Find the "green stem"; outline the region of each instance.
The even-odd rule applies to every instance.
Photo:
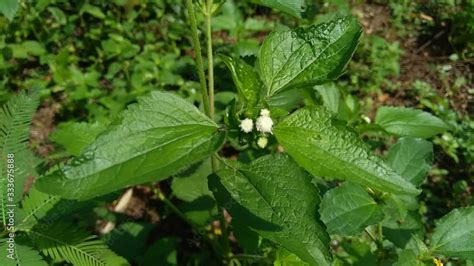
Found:
[[[208,67],[208,84],[209,90],[210,112],[210,116],[213,121],[215,114],[214,99],[214,73],[213,58],[212,35],[211,23],[213,0],[207,0],[206,11],[206,33],[207,45]]]
[[[199,226],[198,226],[186,217],[186,215],[177,208],[160,190],[157,190],[156,193],[159,199],[167,206],[177,215],[183,220],[191,226],[197,230],[199,229]]]
[[[204,110],[207,115],[211,118],[211,114],[209,101],[209,97],[207,89],[206,81],[203,62],[201,48],[197,28],[197,26],[194,8],[192,0],[186,0],[186,6],[188,11],[189,19],[191,26],[192,37],[195,54],[196,67],[197,67],[200,83],[201,88],[202,100],[204,106]]]

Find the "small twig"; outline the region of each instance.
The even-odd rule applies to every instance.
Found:
[[[415,53],[419,53],[420,52],[430,45],[436,40],[440,38],[445,32],[445,30],[441,30],[441,31],[437,33],[434,37],[426,42],[420,47],[416,50],[415,49]]]

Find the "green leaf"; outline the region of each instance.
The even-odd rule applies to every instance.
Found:
[[[433,147],[432,143],[425,140],[407,137],[399,139],[397,143],[391,147],[389,151],[387,163],[406,180],[417,186],[421,184],[424,180],[428,171],[431,169],[433,158]]]
[[[294,254],[283,248],[279,248],[276,252],[275,260],[273,265],[276,266],[307,266],[308,264],[302,261],[299,257]]]
[[[474,207],[469,207],[465,208],[456,208],[436,222],[436,227],[432,236],[431,249],[433,253],[448,256],[471,260],[474,259]]]
[[[417,211],[407,212],[403,219],[399,219],[396,213],[388,208],[384,208],[385,218],[382,224],[383,228],[383,235],[390,241],[400,248],[405,248],[407,244],[414,235],[421,237],[424,235],[423,229],[423,225],[420,214]]]
[[[378,157],[371,152],[365,143],[347,128],[336,121],[333,114],[325,108],[318,106],[314,106],[301,109],[295,112],[286,119],[278,124],[274,129],[274,134],[279,142],[298,164],[314,175],[332,178],[340,178],[383,191],[404,194],[416,194],[420,193],[413,185],[401,177]]]
[[[16,242],[12,245],[12,249],[11,250],[9,244],[6,239],[0,239],[0,265],[5,266],[46,266],[48,265],[43,259],[39,252],[35,250],[28,246],[23,245]]]
[[[388,132],[395,135],[404,136],[408,136],[424,138],[429,138],[450,129],[450,128],[445,122],[429,113],[419,110],[410,108],[398,107],[382,107],[377,110],[375,121],[375,123],[382,127]]]
[[[148,96],[139,98],[138,103],[130,106],[124,113],[122,119],[96,138],[94,142],[85,148],[81,156],[73,159],[65,166],[38,179],[36,183],[38,189],[45,192],[67,198],[83,200],[108,193],[127,186],[153,181],[162,180],[203,159],[216,151],[221,145],[225,136],[218,131],[218,126],[194,106],[174,94],[155,91]]]
[[[392,265],[397,266],[421,266],[426,265],[420,260],[419,260],[413,250],[402,250],[398,256],[398,261],[394,264]]]
[[[208,189],[207,178],[212,172],[211,164],[209,159],[207,159],[202,162],[194,167],[192,167],[183,173],[180,174],[174,178],[171,187],[174,195],[181,200],[191,202],[201,197],[212,197],[212,192]]]
[[[306,2],[305,0],[290,0],[292,1],[284,0],[246,0],[253,3],[271,8],[278,10],[298,18],[302,18],[302,14],[306,11],[307,7]]]
[[[352,235],[361,232],[365,227],[382,221],[383,215],[381,208],[377,204],[361,186],[351,183],[344,183],[344,184],[328,191],[324,196],[321,202],[320,211],[322,221],[326,224],[328,233],[332,234],[347,235]]]
[[[328,248],[329,244],[329,238],[322,225],[317,214],[317,209],[320,201],[317,188],[311,182],[311,178],[287,156],[282,154],[262,156],[248,165],[243,165],[237,168],[219,170],[216,175],[210,176],[209,185],[220,205],[228,210],[234,219],[245,225],[265,238],[277,243],[306,262],[316,265],[328,265],[331,258]]]
[[[111,250],[118,254],[119,254],[129,261],[139,263],[143,257],[147,239],[149,234],[154,227],[150,224],[131,222],[127,222],[120,225],[109,233],[103,236],[103,241],[109,246]]]
[[[89,236],[87,233],[77,229],[77,226],[64,223],[56,223],[52,224],[44,224],[32,229],[27,232],[30,237],[38,249],[44,254],[56,260],[65,261],[78,266],[99,266],[110,265],[125,266],[130,265],[127,261],[110,250],[101,240],[97,240],[95,236]]]
[[[106,17],[106,16],[99,7],[88,4],[84,4],[81,9],[80,12],[81,16],[83,13],[87,13],[97,18],[101,19],[105,19]]]
[[[349,17],[345,17],[326,23],[311,26],[307,28],[298,28],[293,30],[272,32],[264,41],[260,50],[258,62],[261,78],[267,89],[267,96],[270,96],[286,89],[301,87],[310,87],[314,85],[322,84],[335,79],[339,77],[354,52],[361,34],[361,28],[356,19]]]
[[[19,8],[19,0],[4,0],[0,1],[0,12],[10,21],[12,21],[15,15]]]
[[[177,250],[176,250],[178,243],[177,239],[173,238],[161,238],[148,248],[144,256],[144,261],[143,265],[149,265],[172,266],[177,265]]]
[[[103,125],[98,123],[73,122],[69,121],[64,123],[59,124],[55,131],[51,135],[50,133],[49,139],[54,142],[63,146],[70,155],[79,156],[84,148],[95,140],[96,136],[102,132],[107,128]]]
[[[323,104],[326,108],[334,113],[338,113],[340,108],[341,96],[338,87],[333,83],[329,83],[323,85],[315,86],[315,90],[320,94],[323,102]]]
[[[241,100],[245,107],[252,108],[256,106],[259,100],[261,90],[263,89],[263,85],[259,79],[258,75],[252,66],[248,65],[246,62],[239,58],[234,59],[230,57],[225,56],[221,56],[221,58],[227,66],[231,72],[233,80],[237,88],[239,96]]]

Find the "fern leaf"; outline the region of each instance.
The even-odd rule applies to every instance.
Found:
[[[18,212],[18,230],[27,230],[33,228],[33,226],[37,224],[37,221],[44,218],[54,207],[61,199],[57,197],[41,192],[32,187],[29,192],[27,196],[23,199],[22,204],[22,208]]]
[[[130,265],[127,261],[110,250],[105,243],[93,236],[89,236],[86,232],[79,230],[76,226],[60,222],[52,224],[39,224],[27,232],[30,237],[41,252],[55,260],[63,260],[76,266],[115,266]]]
[[[0,197],[1,219],[2,224],[6,225],[6,218],[7,204],[13,205],[21,199],[24,181],[27,175],[28,164],[22,155],[27,149],[27,142],[29,138],[29,128],[33,115],[39,104],[39,91],[36,89],[30,93],[22,92],[10,99],[0,110]],[[18,192],[13,196],[7,193],[7,184],[6,161],[8,153],[15,155],[15,174],[15,190]]]
[[[0,239],[0,265],[5,266],[46,266],[48,265],[43,259],[39,252],[35,250],[28,246],[16,243],[12,245],[13,251],[11,254],[14,254],[10,257],[7,256],[9,255],[8,251],[9,245],[8,247],[7,239]]]

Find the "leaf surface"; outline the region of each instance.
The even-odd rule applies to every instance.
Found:
[[[19,8],[19,0],[4,0],[0,1],[0,12],[10,21],[12,21],[15,15]]]
[[[305,28],[298,28],[293,30],[272,32],[264,41],[260,50],[259,55],[258,62],[261,78],[267,89],[267,96],[270,96],[289,88],[308,87],[324,83],[338,78],[354,52],[361,34],[361,28],[357,21],[351,17],[345,17],[330,22],[312,26]]]
[[[218,133],[218,126],[195,107],[181,98],[170,93],[154,91],[150,96],[139,98],[138,103],[131,106],[124,112],[122,120],[97,137],[95,141],[85,148],[81,156],[73,159],[65,166],[40,178],[36,184],[38,189],[44,192],[67,198],[83,200],[105,194],[127,186],[153,181],[158,181],[178,172],[187,166],[197,162],[216,151],[222,145],[224,134]]]
[[[314,106],[301,109],[295,112],[275,127],[274,132],[279,142],[298,164],[315,176],[343,179],[374,188],[381,191],[405,194],[418,194],[419,192],[412,184],[402,178],[381,159],[372,153],[364,142],[346,127],[334,119],[334,115],[328,110],[319,106]]]
[[[306,262],[315,265],[328,265],[331,258],[328,248],[329,238],[317,214],[317,209],[320,201],[317,188],[311,182],[311,178],[288,156],[280,154],[263,156],[247,165],[242,165],[237,168],[223,169],[210,177],[209,185],[220,205],[226,208],[239,223],[245,225],[265,238],[277,243]]]
[[[302,13],[307,9],[306,5],[305,0],[294,0],[290,1],[286,0],[247,0],[249,1],[256,4],[261,5],[281,11],[298,18],[302,18]]]

